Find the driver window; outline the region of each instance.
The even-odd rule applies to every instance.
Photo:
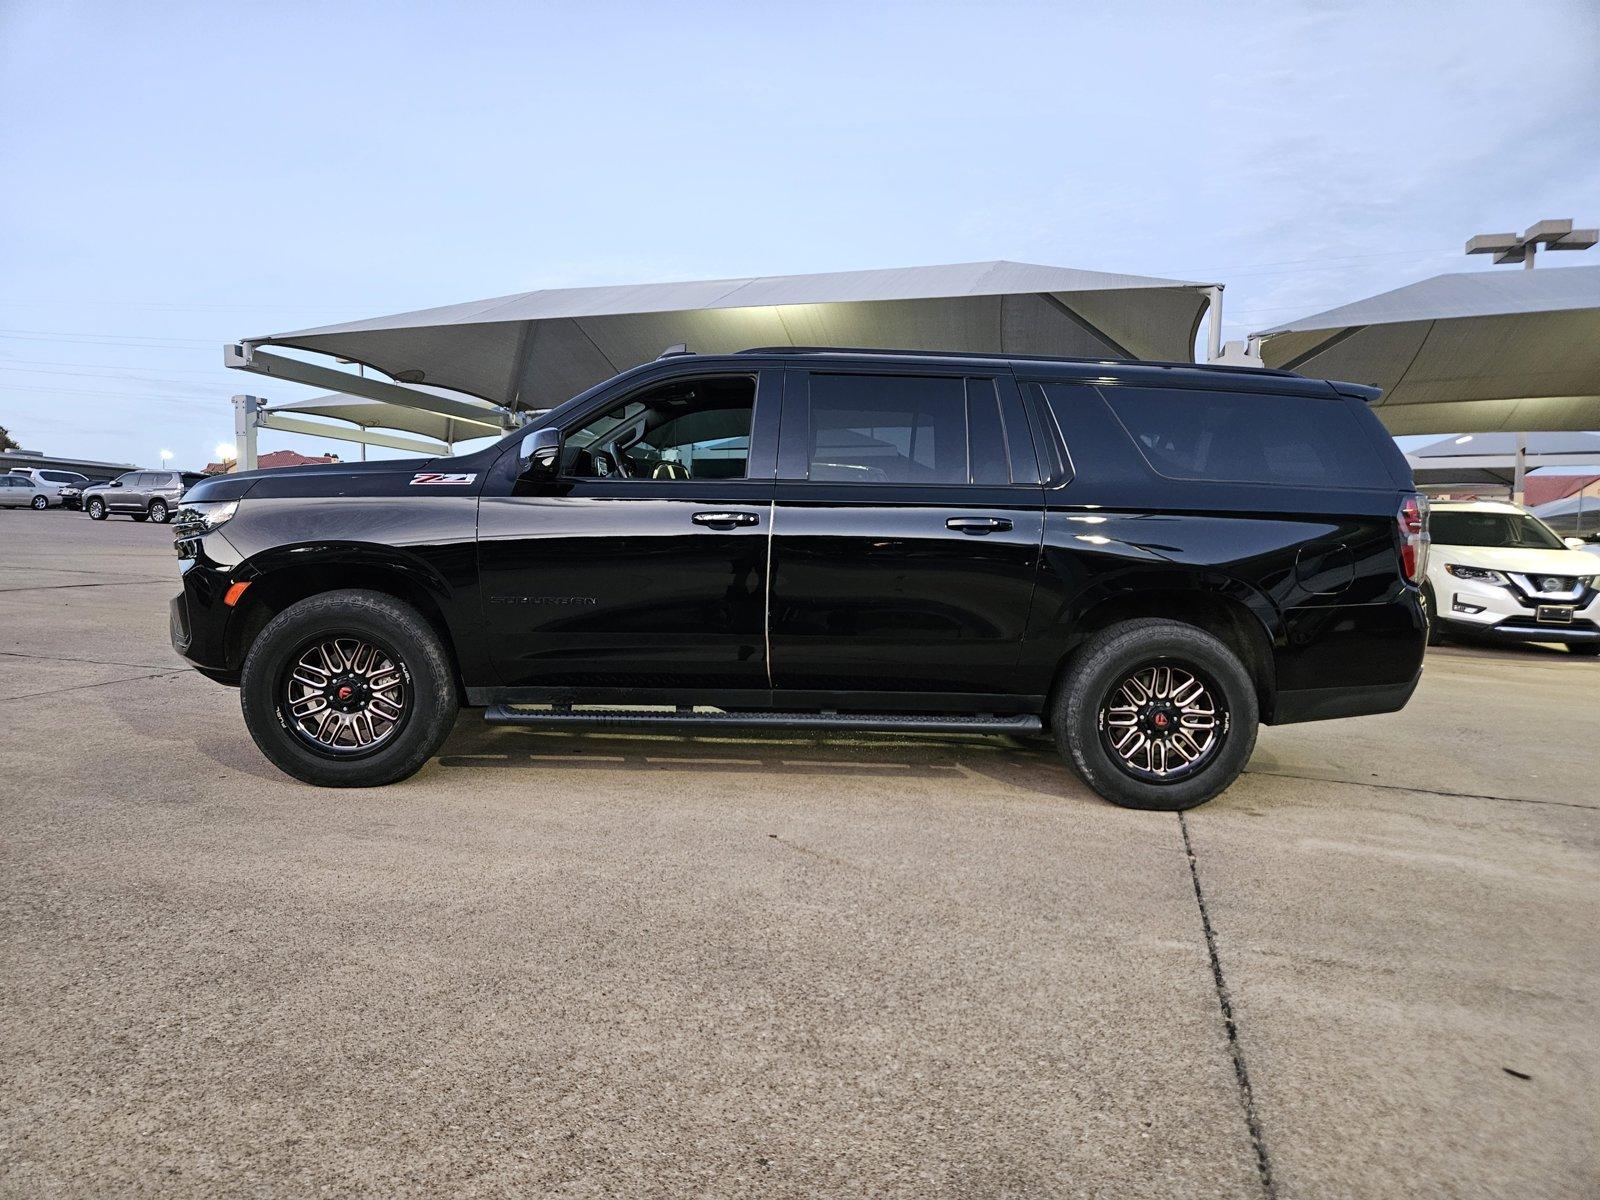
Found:
[[[742,376],[675,380],[635,396],[564,436],[561,474],[570,478],[619,478],[653,480],[710,480],[741,479],[747,476],[750,431],[755,397],[755,379]]]

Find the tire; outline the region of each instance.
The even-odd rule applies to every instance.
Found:
[[[437,633],[414,608],[384,593],[362,590],[339,590],[300,600],[274,617],[257,636],[246,657],[240,683],[241,706],[250,735],[267,758],[292,777],[321,787],[375,787],[411,777],[431,758],[450,731],[459,709],[452,665]],[[387,719],[387,731],[371,746],[317,744],[289,711],[291,703],[309,704],[320,696],[324,707],[300,719],[313,722],[325,711],[333,726],[346,714],[332,712],[341,681],[361,682],[359,652],[353,672],[347,658],[336,674],[305,666],[305,654],[324,664],[337,665],[333,657],[320,657],[316,647],[337,642],[335,654],[349,654],[350,642],[373,647],[392,665],[376,669],[373,694],[402,715],[391,721],[369,706],[355,712],[351,743],[361,740],[361,712],[366,714],[366,734]],[[327,691],[308,696],[300,681],[318,674],[327,675]],[[399,683],[389,690],[388,672],[398,673]],[[334,743],[347,735],[334,732]]]
[[[143,523],[149,519],[149,513],[131,513],[129,514],[134,521]]]
[[[98,521],[106,520],[108,515],[107,509],[103,500],[98,497],[93,497],[87,503],[86,510],[91,519]]]
[[[1195,627],[1171,620],[1139,619],[1118,623],[1092,636],[1075,654],[1058,688],[1051,719],[1063,757],[1096,793],[1120,807],[1177,812],[1203,803],[1226,789],[1240,774],[1253,751],[1260,719],[1254,682],[1235,654],[1219,639]],[[1196,734],[1187,736],[1186,746],[1198,750],[1192,761],[1167,766],[1168,753],[1183,759],[1189,749],[1162,749],[1159,774],[1155,769],[1155,747],[1149,760],[1125,765],[1111,745],[1122,720],[1135,722],[1129,733],[1149,731],[1145,740],[1183,745],[1190,721],[1206,720],[1208,706],[1213,740],[1199,747]],[[1152,668],[1170,668],[1166,698],[1155,694],[1146,706],[1117,705],[1132,698],[1121,687],[1132,677],[1150,678]],[[1184,732],[1162,739],[1155,727],[1158,716],[1160,725]],[[1170,700],[1196,694],[1195,708]],[[1201,686],[1194,694],[1184,676]]]
[[[31,506],[35,511],[43,511],[48,508],[49,503],[48,498],[42,494],[32,497]]]
[[[1567,648],[1570,653],[1580,656],[1589,657],[1600,656],[1600,643],[1568,643]]]
[[[170,515],[169,509],[165,501],[159,498],[151,501],[148,511],[148,518],[159,524],[167,523]]]

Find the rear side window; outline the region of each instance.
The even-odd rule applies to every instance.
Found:
[[[1172,479],[1311,486],[1388,487],[1393,483],[1357,418],[1341,399],[1271,394],[1214,392],[1202,390],[1107,387],[1101,392],[1151,468]]]
[[[965,484],[969,480],[966,383],[961,377],[916,377],[814,374],[810,378],[810,427],[808,439],[808,478],[813,481],[919,484]]]

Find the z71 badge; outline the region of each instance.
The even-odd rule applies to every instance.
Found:
[[[410,482],[410,486],[462,486],[472,484],[476,478],[476,473],[448,473],[420,472],[415,474]]]

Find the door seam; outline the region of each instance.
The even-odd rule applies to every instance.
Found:
[[[771,631],[772,620],[771,615],[772,582],[773,568],[773,551],[775,535],[776,499],[774,494],[769,503],[769,512],[765,577],[763,628],[765,662],[768,679],[769,691],[775,691],[775,679],[773,669]]]

